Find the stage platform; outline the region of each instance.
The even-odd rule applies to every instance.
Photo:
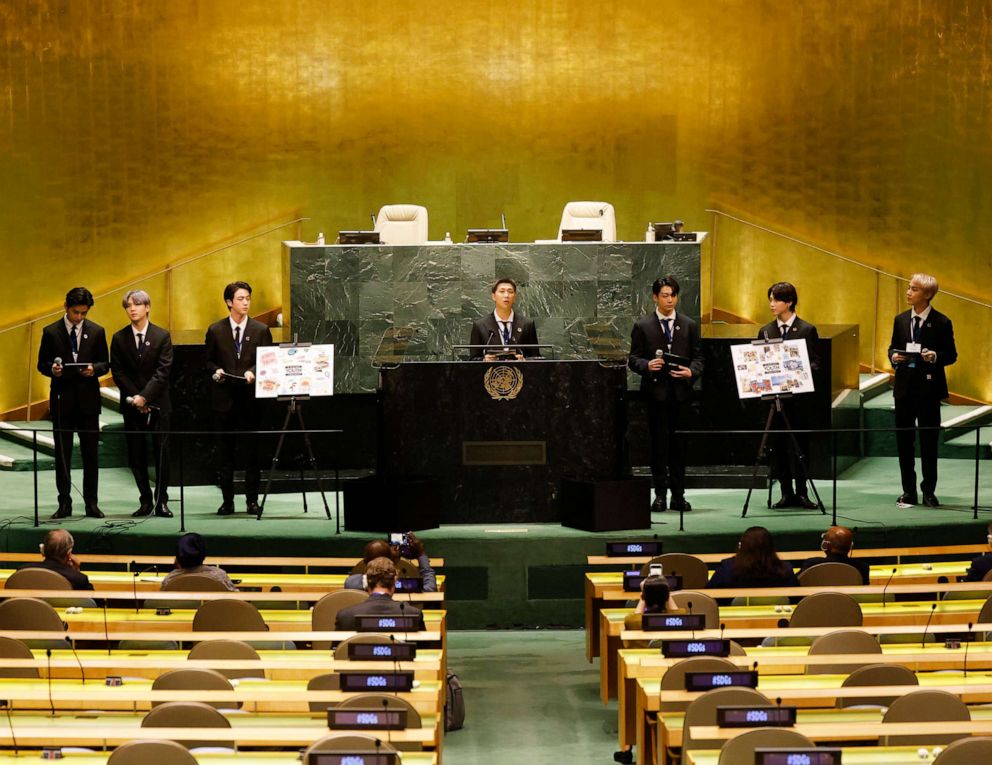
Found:
[[[740,517],[745,492],[738,489],[699,489],[688,493],[694,510],[685,515],[685,531],[680,531],[677,513],[654,514],[651,528],[621,533],[589,533],[553,525],[449,525],[420,534],[430,554],[446,558],[449,627],[456,629],[581,625],[585,559],[588,554],[602,554],[606,540],[656,534],[665,541],[665,551],[732,552],[743,529],[755,524],[769,527],[782,550],[817,550],[822,530],[830,524],[831,484],[817,483],[828,510],[826,517],[815,511],[776,511],[765,508],[766,492],[755,491],[747,518]],[[980,510],[978,522],[973,519],[974,461],[942,459],[938,495],[945,506],[936,510],[919,507],[901,511],[894,504],[898,491],[898,465],[894,456],[862,459],[842,474],[837,486],[837,522],[857,528],[857,547],[982,543],[992,512]],[[130,472],[121,467],[101,470],[100,505],[108,518],[94,521],[82,515],[82,500],[77,500],[74,516],[60,523],[47,521],[56,506],[52,471],[38,472],[42,527],[33,528],[34,480],[31,472],[0,473],[0,545],[4,551],[34,552],[46,529],[60,525],[73,531],[78,552],[125,554],[171,554],[180,528],[178,489],[170,502],[176,518],[131,519],[130,514],[138,505]],[[246,514],[239,498],[237,515],[221,517],[214,514],[221,500],[217,488],[200,486],[186,489],[185,529],[205,535],[212,554],[358,556],[370,533],[335,531],[334,494],[327,494],[333,517],[327,520],[319,494],[308,493],[309,513],[303,514],[301,494],[271,495],[262,521]],[[992,503],[992,489],[985,478],[980,501],[987,507]],[[72,474],[77,485],[82,476],[78,470]]]

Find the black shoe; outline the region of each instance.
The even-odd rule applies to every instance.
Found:
[[[53,520],[66,518],[72,515],[72,505],[60,505],[57,511],[51,517]]]
[[[257,501],[249,501],[246,505],[246,510],[248,514],[259,515],[261,511],[259,505]]]
[[[631,748],[626,750],[620,750],[615,752],[613,756],[614,761],[623,765],[631,765],[633,762],[633,752]]]
[[[918,498],[916,494],[903,493],[897,500],[896,503],[898,505],[906,505],[906,506],[918,504]]]
[[[796,506],[806,509],[819,509],[819,505],[812,501],[808,496],[804,495],[797,495],[796,500]]]
[[[166,503],[163,503],[156,507],[154,512],[155,516],[173,518],[173,514]]]
[[[151,515],[153,511],[152,505],[147,503],[142,502],[139,508],[133,514],[132,512],[132,517],[142,517]]]
[[[665,512],[667,509],[666,497],[662,496],[656,496],[656,497],[652,504],[651,508],[651,512]]]
[[[935,495],[931,494],[923,494],[923,504],[928,507],[935,508],[940,507],[940,503],[938,499]]]
[[[224,502],[218,509],[217,514],[222,516],[227,515],[232,515],[235,511],[233,503]]]
[[[101,519],[105,517],[104,513],[102,512],[96,504],[86,505],[85,512],[85,516],[92,518]]]
[[[693,510],[689,502],[683,498],[679,498],[673,498],[671,504],[671,510],[678,512],[689,512]]]
[[[790,494],[782,496],[779,501],[772,505],[772,509],[782,509],[794,507],[799,507],[799,498],[795,495]]]

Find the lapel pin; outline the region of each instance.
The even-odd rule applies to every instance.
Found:
[[[87,334],[83,334],[83,339],[88,339],[88,335]]]
[[[675,330],[679,330],[681,326],[677,325],[675,326]]]

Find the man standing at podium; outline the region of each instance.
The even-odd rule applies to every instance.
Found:
[[[651,441],[651,467],[655,488],[655,498],[651,511],[664,511],[668,508],[684,512],[692,510],[684,496],[685,452],[684,439],[675,435],[680,426],[682,406],[691,396],[693,380],[703,372],[703,358],[698,324],[689,317],[676,311],[680,287],[674,276],[667,276],[652,283],[652,294],[655,310],[637,321],[632,328],[628,367],[641,376],[641,390],[645,400]],[[682,364],[664,357],[669,354],[678,357]],[[666,503],[669,490],[671,494],[671,504]]]
[[[474,359],[483,358],[487,361],[495,361],[496,355],[487,351],[489,346],[493,346],[495,351],[504,347],[513,349],[514,345],[529,345],[536,346],[538,342],[535,324],[521,313],[513,311],[513,305],[517,296],[517,285],[512,279],[502,278],[497,280],[491,288],[492,298],[495,305],[494,312],[474,322],[469,343],[474,346],[471,354]],[[516,349],[516,359],[539,356],[538,348],[532,347]]]
[[[896,427],[902,429],[896,432],[902,491],[896,506],[903,508],[918,504],[914,453],[915,434],[912,428],[919,427],[922,480],[920,487],[924,506],[939,507],[935,491],[937,480],[938,427],[941,423],[940,402],[948,396],[945,367],[956,362],[957,356],[951,320],[931,307],[931,301],[938,291],[937,278],[927,274],[917,273],[912,276],[906,296],[910,309],[898,315],[895,319],[888,355],[895,370],[894,396]]]

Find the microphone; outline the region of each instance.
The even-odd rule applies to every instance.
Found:
[[[720,640],[722,641],[724,638],[724,633],[726,626],[725,622],[721,622],[720,627]]]
[[[883,588],[882,597],[882,604],[884,609],[886,605],[886,591],[892,579],[895,575],[897,571],[897,567],[893,567],[892,571]]]
[[[968,636],[965,645],[963,665],[963,677],[967,679],[967,663],[969,646],[973,636],[972,632],[973,622],[968,622]]]
[[[500,216],[501,214],[501,221],[502,227],[504,230],[507,228],[506,223],[506,219],[505,214],[501,211]]]
[[[84,668],[80,658],[76,650],[74,645],[70,639],[66,637],[66,641],[79,667],[81,675],[81,681],[84,686],[86,681]]]
[[[922,635],[921,644],[921,649],[925,647],[925,640],[927,635],[927,631],[929,627],[934,613],[938,604],[932,602],[931,606],[931,610],[926,623],[925,628]]]
[[[370,217],[372,224],[373,228],[375,227],[376,223],[376,218],[374,213],[370,213]]]
[[[692,616],[693,614],[693,605],[692,601],[687,601],[687,607],[689,615]],[[691,628],[691,635],[692,639],[695,639],[694,628]],[[676,576],[674,569],[672,575]]]
[[[52,652],[51,648],[46,648],[47,664],[47,680],[48,696],[51,712],[51,716],[55,718],[55,710],[52,692],[52,684],[51,661]]]
[[[381,700],[381,705],[384,713],[388,712],[389,707],[388,704],[388,699],[384,697]],[[389,728],[387,728],[386,736],[387,738],[387,743],[391,742],[391,732]],[[396,692],[398,696],[398,688]]]
[[[62,366],[63,362],[62,358],[60,357],[55,357],[54,361],[53,362],[53,366]]]
[[[10,706],[11,706],[9,702],[5,700],[0,700],[0,705],[3,705],[5,709],[13,747],[15,758],[19,756],[18,746],[15,735]]]
[[[139,614],[139,606],[137,598],[137,592],[136,588],[137,578],[143,574],[153,570],[157,572],[157,564],[154,564],[139,571],[135,570],[132,580],[132,593],[135,605],[135,613]],[[132,567],[136,568],[138,562],[132,560],[131,565]]]
[[[133,406],[135,405],[134,402],[135,397],[131,396],[127,396],[125,400],[126,403]],[[150,409],[160,409],[160,407],[156,405],[149,403],[148,404],[147,400],[145,405]]]
[[[769,338],[767,330],[763,329],[762,332],[764,341],[767,342],[769,341]]]
[[[107,645],[108,656],[111,655],[111,642],[109,639],[108,616],[107,611],[107,598],[103,598],[102,601],[103,623],[105,640]]]

